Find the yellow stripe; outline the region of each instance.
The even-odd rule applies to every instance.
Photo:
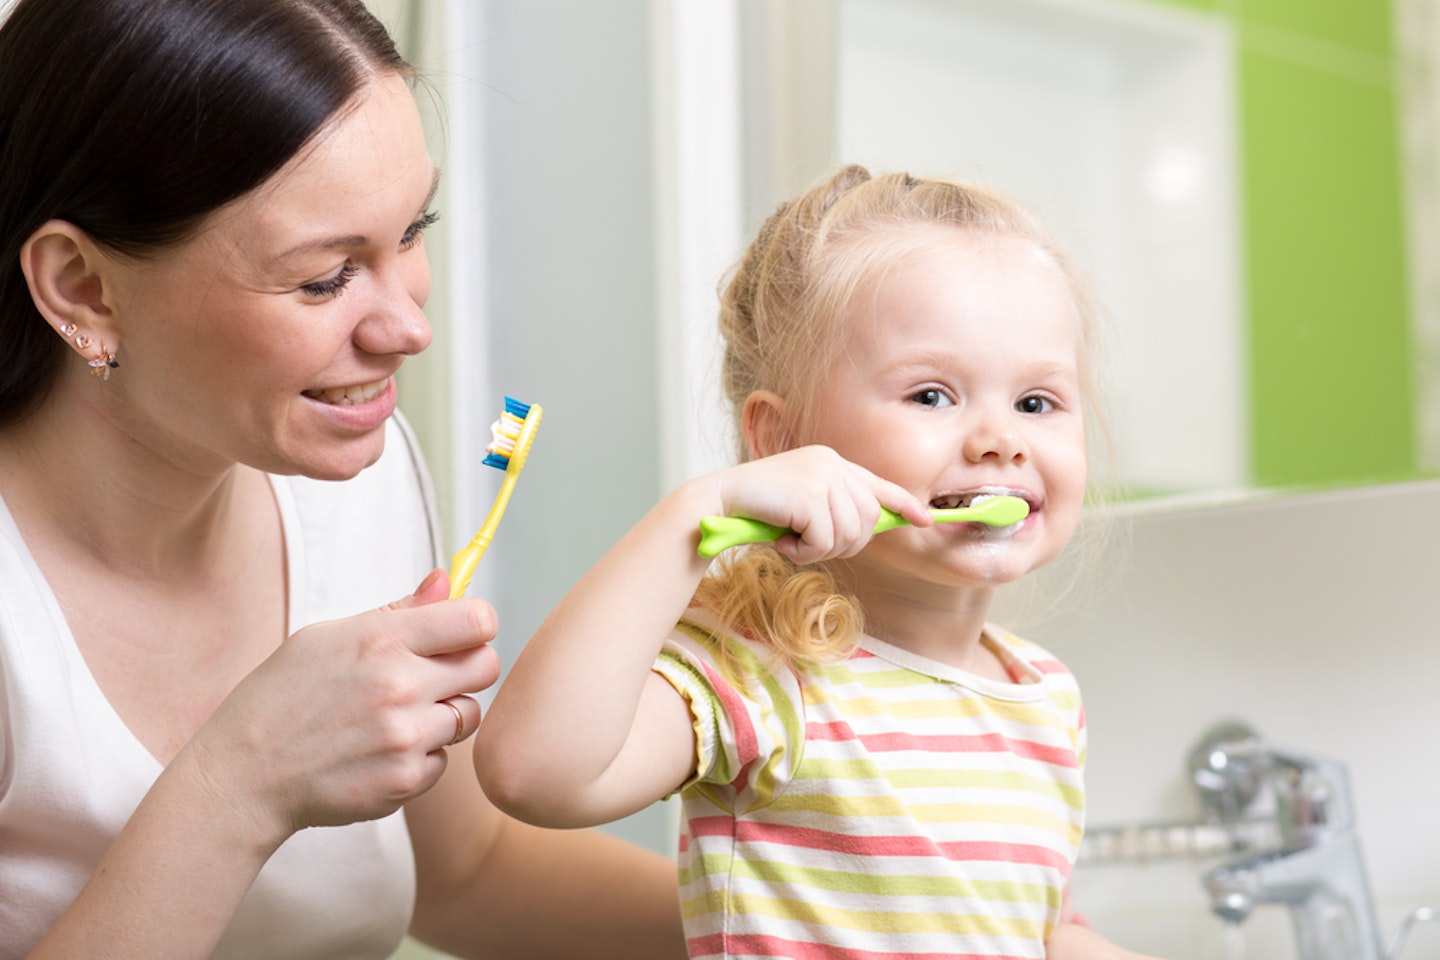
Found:
[[[1038,939],[1043,938],[1043,925],[1028,919],[953,912],[927,913],[907,913],[839,908],[796,899],[745,895],[731,897],[730,913],[756,915],[860,931],[884,931],[890,934],[929,934],[976,935]]]
[[[811,685],[806,687],[806,695],[812,703],[832,703],[846,718],[861,719],[876,716],[892,716],[902,719],[944,719],[990,717],[1017,724],[1042,729],[1068,729],[1060,719],[1054,716],[1052,704],[1062,705],[1062,701],[1070,701],[1062,707],[1073,713],[1079,698],[1067,693],[1053,693],[1044,704],[994,700],[978,696],[957,697],[944,691],[953,689],[952,685],[934,681],[939,697],[890,702],[877,697],[864,695],[844,696],[842,691]],[[856,677],[862,685],[870,679],[867,674]],[[845,678],[834,677],[831,682],[844,684]]]
[[[1064,818],[1047,812],[1002,804],[948,803],[938,804],[902,804],[892,797],[840,796],[804,795],[791,793],[773,808],[778,812],[792,813],[800,811],[838,818],[909,817],[921,823],[985,823],[1007,826],[1022,826],[1043,829],[1077,844],[1083,829]]]
[[[1043,904],[1056,908],[1060,906],[1061,892],[1043,883],[1022,883],[997,880],[981,880],[942,876],[842,871],[805,867],[801,865],[766,861],[737,861],[730,873],[731,877],[831,891],[857,892],[872,896],[894,896],[972,898],[995,902]]]
[[[1082,787],[1065,785],[1057,781],[1025,774],[1017,771],[943,770],[932,768],[911,768],[895,770],[883,770],[867,759],[843,760],[812,760],[795,775],[795,781],[848,781],[853,783],[871,780],[878,780],[900,789],[945,788],[1021,791],[1062,800],[1066,805],[1078,811],[1084,809],[1084,791]]]

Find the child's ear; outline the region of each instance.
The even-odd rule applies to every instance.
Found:
[[[106,344],[111,351],[118,347],[121,339],[114,314],[107,301],[106,280],[110,260],[85,231],[66,221],[52,219],[33,232],[21,248],[20,263],[36,308],[57,333],[83,351],[91,342]]]
[[[742,413],[742,432],[750,459],[757,459],[785,451],[793,446],[793,438],[786,415],[784,398],[769,390],[759,390],[750,394],[745,403]]]

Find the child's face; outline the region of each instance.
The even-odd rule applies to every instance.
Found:
[[[854,562],[861,581],[878,584],[894,576],[931,583],[995,585],[1013,580],[1051,560],[1072,536],[1082,508],[1086,471],[1081,388],[1082,329],[1069,287],[1057,268],[1030,243],[1009,237],[978,237],[951,226],[920,227],[931,239],[862,291],[847,311],[845,349],[821,385],[805,441],[823,443],[937,507],[963,505],[978,492],[1011,494],[1027,500],[1032,511],[1023,523],[1005,529],[969,524],[939,524],[927,529],[903,528],[876,538]]]

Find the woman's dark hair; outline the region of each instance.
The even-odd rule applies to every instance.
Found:
[[[206,215],[264,182],[300,150],[372,76],[384,73],[413,74],[386,31],[359,0],[21,0],[0,27],[0,425],[14,423],[38,406],[59,374],[66,347],[36,311],[19,265],[19,250],[34,231],[49,219],[66,219],[115,252],[140,257],[187,238]]]

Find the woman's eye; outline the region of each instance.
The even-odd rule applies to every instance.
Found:
[[[909,397],[914,402],[923,406],[934,407],[942,407],[951,405],[950,399],[942,390],[935,388],[928,388],[917,391]]]
[[[1043,396],[1035,395],[1030,395],[1019,400],[1016,405],[1016,409],[1020,412],[1030,414],[1045,414],[1054,408],[1052,402]]]
[[[432,226],[440,219],[437,212],[430,211],[425,213],[422,217],[410,225],[402,237],[401,244],[401,250],[407,250],[414,246],[422,237],[426,229]]]
[[[358,272],[358,267],[347,261],[335,275],[325,279],[302,285],[299,289],[307,295],[319,299],[329,299],[339,295]]]

